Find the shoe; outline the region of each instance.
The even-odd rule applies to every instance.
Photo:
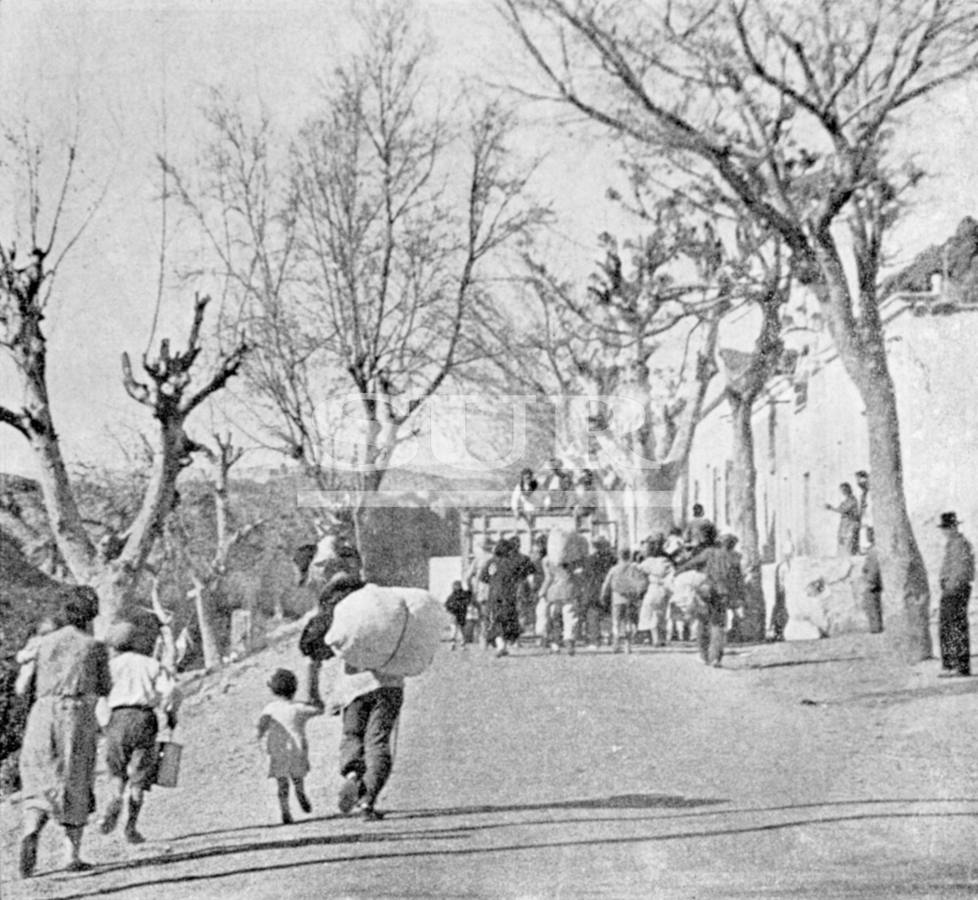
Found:
[[[145,843],[146,839],[135,827],[127,827],[124,832],[124,836],[127,843],[136,845]],[[291,817],[289,814],[286,824],[291,823]],[[283,822],[286,822],[286,815],[283,815]]]
[[[23,836],[20,842],[19,867],[20,878],[30,878],[35,871],[39,833],[28,834]]]
[[[341,813],[345,815],[349,813],[354,807],[362,795],[364,788],[359,776],[354,773],[349,773],[345,778],[344,782],[339,792],[338,803],[338,808]]]
[[[68,862],[65,867],[66,871],[75,873],[88,871],[94,868],[92,864],[77,858]]]
[[[363,820],[369,822],[381,821],[385,818],[385,814],[378,811],[371,806],[363,806],[359,812],[359,817]]]
[[[307,814],[312,811],[312,806],[310,802],[305,795],[297,797],[297,801],[302,811]]]
[[[106,835],[111,833],[116,826],[121,813],[123,804],[121,798],[116,797],[111,800],[108,805],[102,818],[99,823],[99,829],[101,833]]]
[[[496,650],[495,657],[500,658],[505,657],[509,655],[509,650],[505,647],[501,647]]]

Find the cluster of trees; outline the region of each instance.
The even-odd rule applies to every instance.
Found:
[[[196,166],[161,157],[166,202],[177,203],[199,230],[204,251],[182,265],[184,277],[216,276],[224,288],[211,367],[201,372],[206,298],[197,298],[186,347],[176,352],[166,340],[136,368],[123,356],[125,388],[156,420],[150,478],[110,554],[96,544],[81,517],[50,410],[43,317],[60,256],[75,243],[57,230],[66,190],[56,197],[46,234],[40,230],[42,199],[31,187],[25,256],[0,241],[0,343],[21,378],[23,406],[0,408],[0,421],[22,433],[37,455],[48,518],[71,577],[97,586],[109,618],[131,601],[155,542],[170,534],[178,473],[197,454],[214,465],[215,553],[191,566],[202,598],[225,576],[229,549],[242,537],[229,530],[226,485],[236,452],[226,437],[207,448],[187,435],[188,418],[238,377],[265,444],[295,459],[320,488],[336,488],[340,462],[355,471],[358,491],[379,491],[398,444],[416,434],[418,410],[448,388],[557,397],[558,439],[567,456],[600,469],[606,485],[635,495],[673,491],[683,472],[716,362],[718,336],[731,311],[750,308],[757,328],[753,349],[724,372],[723,393],[733,415],[737,518],[751,595],[748,635],[761,637],[763,620],[750,410],[782,359],[781,313],[792,288],[810,291],[821,306],[842,360],[866,404],[876,521],[891,633],[911,660],[929,656],[927,578],[905,505],[896,403],[884,347],[879,287],[886,240],[923,173],[900,156],[898,137],[905,113],[934,92],[973,73],[978,64],[978,11],[944,0],[886,0],[854,5],[746,0],[649,4],[631,0],[501,0],[499,11],[530,64],[530,80],[520,90],[571,108],[602,129],[622,157],[628,187],[610,198],[633,216],[634,235],[601,235],[605,254],[588,285],[569,281],[533,240],[552,215],[529,198],[534,164],[513,152],[520,123],[501,96],[482,102],[465,95],[439,106],[427,40],[414,29],[411,11],[396,4],[371,8],[362,21],[364,44],[334,74],[315,111],[290,135],[217,93],[204,113],[208,142]],[[669,524],[671,509],[641,503],[632,540]],[[28,175],[35,156],[23,147]]]

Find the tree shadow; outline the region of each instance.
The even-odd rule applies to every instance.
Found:
[[[875,812],[804,818],[735,827],[721,827],[653,834],[533,842],[527,841],[497,846],[423,849],[389,853],[379,852],[246,866],[215,872],[202,873],[190,872],[138,881],[129,879],[117,885],[93,885],[91,890],[58,896],[58,900],[79,900],[90,897],[100,897],[144,888],[158,891],[162,885],[184,885],[216,879],[266,874],[270,872],[349,863],[361,864],[376,861],[419,860],[441,857],[460,860],[517,852],[564,851],[585,847],[620,846],[671,841],[722,838],[774,832],[798,827],[845,824],[867,821],[978,818],[978,812]],[[348,836],[280,842],[294,847],[349,842],[396,840],[457,839],[463,829],[432,832],[427,831]],[[228,855],[276,848],[273,844],[244,845],[173,855],[145,859],[137,862],[142,866],[197,860],[211,856]],[[98,867],[85,875],[73,876],[79,880],[133,867],[125,864],[111,867]],[[739,810],[744,813],[756,813],[762,810]]]
[[[814,659],[805,659],[781,661],[766,663],[747,663],[737,668],[745,670],[759,670],[788,667],[817,665],[849,661],[856,661],[866,659],[866,657],[859,655],[845,656]]]
[[[824,701],[833,705],[854,704],[871,704],[877,702],[883,702],[891,704],[908,703],[922,699],[973,694],[978,693],[978,677],[944,682],[938,684],[891,690],[883,690],[858,693]]]
[[[659,809],[688,809],[730,802],[724,799],[702,798],[687,798],[680,796],[660,794],[627,794],[598,798],[547,802],[534,804],[484,805],[437,808],[426,808],[391,814],[393,819],[405,819],[521,812],[564,810],[636,810]]]

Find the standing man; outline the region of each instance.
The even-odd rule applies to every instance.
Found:
[[[968,615],[968,604],[975,575],[975,560],[971,544],[958,530],[959,522],[955,512],[941,513],[939,527],[945,533],[946,545],[940,577],[941,594],[939,612],[939,627],[942,667],[939,677],[966,677],[970,675],[970,645]]]

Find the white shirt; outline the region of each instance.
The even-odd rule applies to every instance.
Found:
[[[134,652],[128,651],[117,655],[110,660],[110,670],[112,681],[112,688],[108,699],[110,708],[133,706],[156,708],[159,704],[164,709],[172,705],[176,688],[173,678],[170,674],[155,658]]]

